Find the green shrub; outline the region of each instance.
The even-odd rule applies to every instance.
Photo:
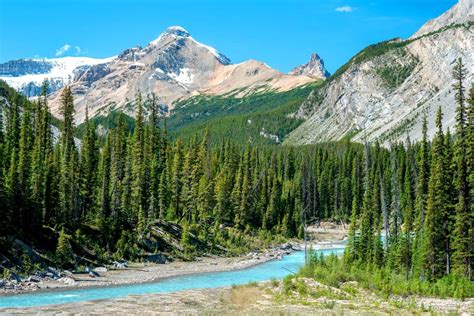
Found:
[[[406,274],[397,272],[392,270],[388,267],[378,267],[370,265],[349,264],[336,256],[330,255],[326,257],[318,256],[312,256],[310,262],[299,271],[299,275],[307,277],[312,277],[319,282],[335,287],[339,287],[343,284],[350,281],[355,281],[362,287],[373,291],[387,297],[393,294],[404,296],[413,295],[415,294],[420,295],[440,297],[452,297],[462,299],[469,297],[474,297],[474,282],[470,281],[465,278],[452,275],[446,276],[433,282],[412,277],[407,279]],[[349,290],[349,292],[354,292],[354,290]]]
[[[66,234],[64,228],[60,232],[59,236],[56,251],[56,260],[57,264],[64,267],[70,265],[74,257],[74,255],[70,244],[69,241],[70,236]]]
[[[1,277],[5,280],[9,280],[10,279],[12,274],[11,275],[11,271],[7,268],[4,268],[3,271],[3,277]]]
[[[290,276],[286,276],[283,280],[283,291],[286,295],[290,295],[292,292],[296,290],[296,286],[295,285],[293,282],[293,276],[289,275]]]

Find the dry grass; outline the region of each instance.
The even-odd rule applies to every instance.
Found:
[[[236,307],[243,308],[251,306],[255,304],[263,298],[263,290],[259,287],[255,285],[246,285],[242,286],[236,286],[231,289],[230,293],[230,297],[229,299],[231,304],[235,305]]]

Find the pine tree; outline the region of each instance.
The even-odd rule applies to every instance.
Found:
[[[161,149],[162,143],[160,137],[160,131],[158,125],[158,106],[156,97],[153,93],[148,99],[149,107],[151,108],[151,112],[147,129],[148,133],[146,150],[147,160],[151,162],[148,168],[148,185],[150,189],[148,195],[149,195],[148,208],[148,217],[151,219],[155,219],[160,217],[160,197],[159,195],[160,179],[162,172],[164,163],[161,155],[164,154]]]
[[[74,109],[72,92],[69,87],[65,87],[61,95],[61,112],[63,116],[64,125],[61,137],[61,149],[60,182],[59,186],[60,192],[60,202],[61,208],[60,221],[62,224],[73,223],[72,219],[78,219],[79,215],[78,204],[77,165],[77,153],[74,140]]]
[[[214,192],[215,205],[213,213],[216,220],[222,223],[230,223],[233,219],[232,208],[232,204],[229,198],[230,194],[231,196],[232,183],[230,179],[230,171],[225,163],[220,172],[217,176],[215,181]]]
[[[145,170],[145,135],[143,111],[143,106],[141,94],[138,94],[136,101],[137,109],[137,114],[133,138],[132,179],[131,193],[132,203],[131,205],[134,210],[134,217],[137,221],[140,208],[143,213],[148,209],[146,203],[146,192],[145,185],[146,187]],[[144,215],[146,218],[146,213]]]
[[[177,218],[181,218],[183,209],[182,208],[181,193],[183,184],[182,165],[182,160],[183,160],[181,148],[181,142],[178,140],[175,144],[173,160],[171,174],[171,210],[170,208],[171,214],[167,217],[171,219]]]
[[[398,241],[399,228],[400,228],[402,221],[400,206],[400,192],[399,175],[397,159],[395,156],[395,150],[396,149],[392,148],[391,153],[391,185],[392,191],[391,196],[392,198],[390,219],[390,238],[391,242],[397,243]]]
[[[440,107],[437,112],[436,123],[438,130],[433,142],[431,174],[430,175],[428,189],[427,210],[424,225],[424,235],[423,260],[426,274],[429,279],[435,279],[442,276],[446,270],[446,262],[445,243],[447,236],[445,236],[445,220],[447,195],[445,189],[445,185],[447,181],[445,174],[445,147],[444,136],[442,128],[442,113]]]
[[[65,232],[64,228],[61,229],[59,236],[56,251],[56,256],[58,264],[64,267],[70,265],[74,255],[71,246],[69,242],[69,237]]]
[[[112,131],[113,137],[113,146],[111,154],[111,190],[110,188],[111,194],[111,214],[114,224],[119,226],[123,221],[123,216],[122,199],[124,195],[124,183],[127,153],[127,133],[123,118],[123,115],[119,115],[117,128]]]
[[[111,222],[110,218],[111,212],[110,185],[111,183],[110,179],[111,161],[111,135],[109,134],[106,139],[106,142],[102,151],[102,155],[100,165],[100,181],[101,185],[100,190],[100,208],[99,221],[101,229],[102,234],[105,236],[104,241],[107,245],[108,251],[110,246],[109,244],[110,236],[109,227]]]
[[[371,158],[369,150],[369,146],[366,142],[365,146],[364,157],[364,192],[361,212],[360,235],[360,240],[358,241],[359,247],[356,252],[355,257],[359,259],[364,257],[369,259],[373,258],[372,248],[374,235],[374,230],[373,203],[373,199],[379,197],[379,195],[374,195],[373,192],[374,185],[372,184],[373,180],[370,174],[371,168]]]
[[[33,150],[31,157],[31,175],[30,182],[32,199],[34,202],[34,206],[35,217],[39,222],[48,211],[46,208],[48,204],[46,195],[50,188],[47,176],[51,166],[51,162],[53,149],[53,145],[51,129],[49,119],[48,107],[46,95],[48,88],[46,80],[43,84],[40,98],[38,98],[35,122],[35,132]]]
[[[430,149],[427,138],[427,115],[424,111],[422,121],[422,136],[420,152],[420,156],[418,164],[418,174],[416,187],[415,210],[416,223],[415,224],[415,238],[413,254],[413,269],[415,274],[422,278],[424,277],[423,257],[424,237],[423,233],[426,210],[426,206],[428,191],[428,187],[430,168]]]
[[[470,194],[468,178],[467,151],[467,122],[465,102],[465,95],[464,81],[466,77],[466,70],[461,59],[458,59],[454,68],[454,78],[456,81],[454,88],[456,92],[457,109],[456,122],[456,134],[455,154],[456,172],[455,185],[457,193],[457,202],[455,208],[455,221],[452,239],[453,250],[453,270],[460,275],[472,277],[471,267],[472,265],[471,261],[473,256],[470,250],[472,226],[473,219],[470,215]]]
[[[159,205],[159,219],[163,220],[164,219],[166,218],[168,209],[170,204],[170,196],[169,179],[168,168],[166,165],[160,176],[158,191]]]
[[[80,218],[84,218],[89,212],[93,211],[95,194],[97,193],[98,179],[97,177],[99,160],[98,162],[99,153],[98,140],[95,130],[95,124],[89,121],[88,113],[88,109],[86,106],[86,117],[85,121],[86,131],[82,141],[80,157],[80,178],[79,182],[80,186],[81,208],[79,216]]]
[[[30,173],[32,134],[30,113],[29,109],[24,107],[21,123],[20,134],[18,157],[18,163],[16,172],[17,174],[17,187],[19,190],[18,194],[19,202],[16,206],[18,213],[18,228],[22,229],[26,231],[31,231],[31,225],[34,221],[32,218],[33,214],[31,214],[29,204],[30,206],[30,196],[29,183]]]

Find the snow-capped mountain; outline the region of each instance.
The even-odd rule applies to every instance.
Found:
[[[441,106],[444,114],[442,123],[445,128],[454,128],[456,106],[454,98],[452,71],[455,60],[461,57],[467,70],[466,87],[470,86],[474,79],[474,0],[461,0],[439,17],[429,21],[407,40],[398,39],[372,45],[361,51],[342,67],[320,88],[313,91],[300,108],[296,116],[307,120],[291,133],[286,141],[292,144],[305,144],[340,139],[349,135],[356,141],[377,140],[386,145],[394,141],[404,141],[408,135],[412,140],[421,139],[422,112],[428,113],[428,133],[430,137],[435,133],[435,115],[437,108]]]
[[[313,53],[310,58],[309,62],[305,64],[299,66],[293,69],[288,73],[291,75],[305,75],[314,78],[324,79],[329,77],[330,73],[326,69],[324,65],[324,61],[322,59],[317,53]]]
[[[39,95],[42,83],[46,80],[49,85],[50,91],[55,91],[74,81],[74,79],[91,66],[111,62],[115,57],[102,59],[98,59],[83,57],[62,57],[64,58],[42,59],[21,59],[9,61],[0,65],[0,79],[5,81],[11,86],[19,91],[23,94],[29,97]]]
[[[173,110],[175,101],[198,95],[231,95],[238,98],[252,93],[268,91],[286,91],[313,82],[314,78],[304,75],[286,75],[259,61],[251,60],[236,64],[231,64],[230,59],[215,49],[196,40],[182,27],[174,26],[168,28],[157,38],[145,46],[127,49],[114,58],[85,67],[75,68],[70,85],[74,95],[77,124],[83,121],[87,103],[90,116],[109,113],[109,111],[119,109],[130,114],[134,112],[133,101],[139,91],[143,96],[154,92],[163,111]],[[50,105],[52,113],[59,116],[61,90],[50,95]]]

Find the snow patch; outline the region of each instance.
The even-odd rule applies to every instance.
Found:
[[[179,83],[183,84],[184,85],[188,85],[192,83],[193,81],[194,75],[191,70],[192,69],[186,68],[181,68],[178,75],[174,73],[168,73],[167,75]]]
[[[89,66],[107,63],[112,61],[118,56],[114,56],[109,58],[99,59],[84,57],[67,57],[47,59],[30,59],[34,61],[42,61],[51,63],[53,67],[49,73],[41,74],[29,74],[15,77],[9,76],[0,76],[0,79],[4,80],[11,86],[16,89],[19,89],[26,85],[33,83],[36,85],[41,85],[44,80],[55,81],[61,81],[65,84],[69,84],[74,78],[74,71],[77,67],[84,66]]]

